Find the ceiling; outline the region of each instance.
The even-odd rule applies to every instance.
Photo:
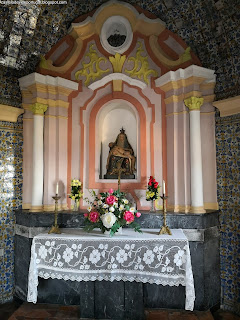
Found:
[[[187,43],[199,58],[204,67],[215,70],[217,77],[215,92],[217,100],[240,95],[240,0],[137,0],[133,1],[129,0],[127,2],[133,5],[137,5],[144,9],[149,11],[165,22],[168,29],[177,34]],[[18,78],[35,71],[40,55],[46,54],[57,41],[67,34],[69,28],[74,19],[91,11],[106,1],[98,0],[66,0],[64,4],[52,5],[21,4],[8,6],[0,4],[0,91],[3,99],[10,100],[17,105],[21,99],[19,88],[16,84]]]

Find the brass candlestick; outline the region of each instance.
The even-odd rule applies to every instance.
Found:
[[[168,197],[163,194],[161,197],[161,198],[163,201],[163,225],[159,233],[159,235],[165,234],[172,235],[172,234],[169,227],[167,226],[166,221],[166,200]]]
[[[55,210],[54,214],[55,216],[54,227],[53,225],[48,233],[49,234],[53,233],[57,234],[61,234],[61,232],[57,223],[58,215],[58,201],[61,197],[56,194],[56,195],[52,197],[55,201]]]

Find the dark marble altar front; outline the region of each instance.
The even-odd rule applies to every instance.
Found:
[[[171,308],[184,309],[185,303],[185,286],[174,287],[140,283],[99,281],[91,282],[79,282],[50,279],[46,280],[39,278],[38,295],[38,302],[72,305],[79,305],[82,318],[138,320],[144,319],[144,308]],[[218,305],[220,301],[220,266],[219,249],[218,212],[210,212],[203,214],[167,213],[167,223],[170,228],[182,228],[189,241],[196,294],[195,310],[206,310]],[[26,211],[16,211],[15,255],[15,295],[23,301],[27,301],[27,293],[28,271],[30,259],[32,238],[37,234],[48,231],[53,223],[54,219],[53,213],[34,213]],[[75,228],[82,227],[84,219],[82,213],[60,212],[57,220],[61,228]],[[151,214],[143,212],[138,221],[142,228],[162,228],[162,213]]]

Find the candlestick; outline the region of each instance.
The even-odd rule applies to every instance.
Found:
[[[61,232],[57,223],[58,213],[58,201],[61,197],[56,193],[56,196],[52,197],[55,201],[55,213],[54,211],[55,216],[54,223],[54,227],[53,225],[48,233],[49,234],[53,233],[60,234],[61,234]],[[57,193],[57,189],[56,187],[56,191]]]
[[[164,196],[165,194],[165,181],[163,179],[163,186],[162,187],[163,191],[162,192]]]
[[[56,188],[56,195],[58,195],[59,187],[59,185],[57,181]]]
[[[166,200],[168,197],[164,195],[160,197],[163,201],[163,225],[159,233],[159,235],[164,234],[172,235],[172,234],[169,227],[167,226],[166,221]],[[164,184],[165,186],[165,183]]]

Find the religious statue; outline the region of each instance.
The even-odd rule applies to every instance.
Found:
[[[112,176],[118,176],[123,174],[123,178],[135,178],[134,173],[136,171],[135,167],[136,159],[133,149],[128,141],[127,136],[123,127],[117,137],[115,142],[110,142],[109,145],[110,150],[108,155],[106,167],[107,171],[105,178],[116,178]]]

